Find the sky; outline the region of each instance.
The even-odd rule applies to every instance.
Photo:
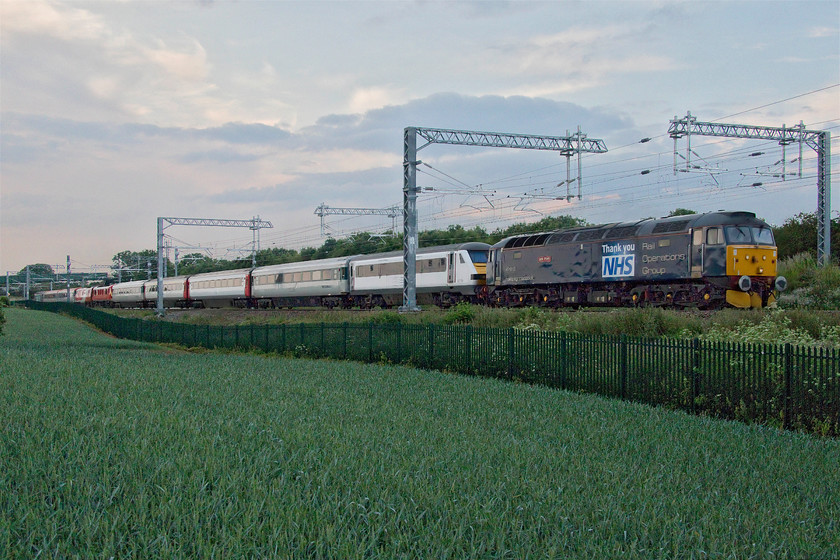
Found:
[[[700,1],[474,2],[395,1],[76,1],[0,0],[0,274],[43,262],[61,271],[69,254],[73,271],[103,270],[117,252],[155,249],[157,217],[267,220],[274,228],[260,230],[260,248],[319,246],[325,241],[316,208],[382,208],[402,205],[403,131],[407,126],[559,136],[581,133],[604,142],[609,151],[567,158],[555,152],[431,144],[418,152],[419,229],[480,226],[489,231],[550,216],[572,215],[597,224],[664,216],[674,209],[751,211],[776,226],[798,213],[816,210],[816,151],[797,143],[786,146],[755,140],[694,137],[690,147],[667,136],[670,120],[690,113],[700,121],[827,130],[833,135],[832,182],[837,183],[840,112],[840,3],[835,1],[747,2]],[[184,254],[196,251],[227,259],[252,249],[253,233],[248,229],[170,226],[166,242]],[[324,233],[339,237],[360,231],[387,232],[394,224],[387,216],[327,216]]]

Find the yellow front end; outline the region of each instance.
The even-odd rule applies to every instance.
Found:
[[[741,289],[728,289],[726,295],[726,300],[730,305],[740,308],[763,308],[762,294],[757,288],[756,283],[762,284],[762,289],[770,293],[767,297],[767,306],[776,301],[772,291],[774,281],[777,275],[777,248],[773,246],[739,245],[727,246],[726,275],[732,278],[739,279],[745,276],[752,280],[751,289],[745,291]]]
[[[486,285],[486,277],[487,263],[473,263],[476,270],[477,284],[481,286]]]

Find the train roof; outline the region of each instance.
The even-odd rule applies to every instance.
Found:
[[[249,268],[241,268],[239,269],[231,269],[219,271],[207,272],[194,274],[189,276],[191,282],[194,278],[203,279],[235,278],[248,274],[252,270]]]
[[[253,270],[253,274],[266,274],[326,269],[344,266],[347,264],[348,260],[354,258],[353,256],[344,256],[342,257],[334,257],[330,258],[305,261],[301,261],[263,266]]]
[[[547,232],[518,235],[506,238],[495,244],[493,248],[513,248],[572,242],[621,239],[631,237],[675,233],[686,232],[692,228],[716,225],[744,225],[767,226],[765,222],[757,218],[753,212],[736,211],[728,212],[720,211],[701,214],[692,214],[655,219],[649,218],[634,222],[620,222],[572,228]]]
[[[466,242],[462,243],[439,246],[428,247],[417,249],[416,255],[423,255],[433,253],[462,250],[473,251],[488,251],[491,245],[481,242]],[[403,255],[403,250],[397,250],[384,253],[380,253],[365,255],[359,255],[352,258],[353,262],[368,260],[393,257]]]

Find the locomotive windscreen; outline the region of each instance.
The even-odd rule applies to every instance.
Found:
[[[738,226],[726,226],[725,231],[727,242],[731,244],[748,244],[775,245],[771,228],[760,227]]]
[[[488,258],[488,252],[472,250],[468,252],[473,263],[486,263]]]

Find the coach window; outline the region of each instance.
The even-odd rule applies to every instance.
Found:
[[[321,280],[322,276],[322,272],[319,270],[317,271],[313,271],[312,274],[312,279],[313,281],[317,281]]]
[[[706,232],[706,245],[717,245],[723,243],[723,238],[722,233],[720,228],[708,228]]]

